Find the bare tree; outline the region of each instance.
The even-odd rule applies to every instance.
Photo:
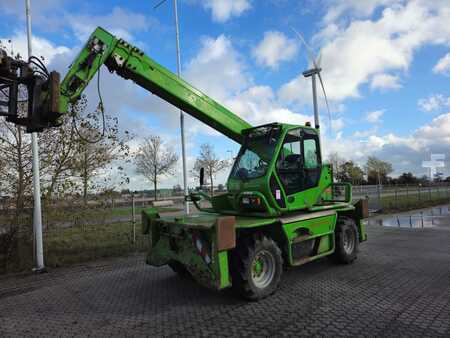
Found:
[[[230,165],[229,161],[225,160],[220,160],[216,154],[212,145],[208,143],[203,143],[200,148],[200,153],[194,165],[193,172],[196,175],[203,167],[209,179],[210,186],[211,192],[211,196],[215,195],[214,194],[214,178],[216,174],[228,167]]]
[[[87,105],[87,98],[83,97],[70,107],[70,113],[65,118],[61,127],[46,130],[40,134],[40,144],[39,151],[41,170],[41,181],[46,198],[48,202],[57,188],[64,190],[70,187],[76,187],[81,183],[82,193],[86,203],[87,194],[92,182],[99,171],[118,159],[126,159],[129,152],[127,143],[131,138],[129,133],[120,134],[118,128],[118,120],[105,116],[105,131],[102,137],[103,124],[100,118],[101,114],[97,111],[84,116]],[[15,197],[17,210],[20,211],[24,207],[25,195],[30,193],[32,175],[31,146],[31,137],[25,133],[23,127],[17,126],[0,119],[0,164],[0,184],[3,192]],[[18,107],[19,116],[25,114],[27,107],[23,101]],[[88,141],[94,139],[98,141],[92,143]],[[71,115],[75,116],[75,126],[73,118]]]
[[[337,176],[338,181],[343,182],[349,182],[353,184],[354,185],[358,184],[362,184],[364,177],[364,171],[356,164],[352,161],[347,161],[345,162],[339,166],[339,172]]]
[[[10,195],[15,199],[16,209],[19,213],[23,209],[25,200],[25,195],[30,192],[32,176],[31,165],[32,167],[31,150],[31,144],[29,135],[24,133],[23,127],[13,125],[2,119],[0,122],[0,161],[3,165],[0,168],[0,172],[2,192]]]
[[[389,174],[393,171],[392,164],[388,162],[379,159],[373,156],[369,156],[365,167],[368,176],[368,180],[370,184],[383,184],[387,179]]]
[[[44,182],[46,189],[46,196],[49,200],[57,187],[65,191],[69,188],[77,187],[80,182],[84,202],[87,203],[88,189],[100,187],[98,175],[100,171],[117,160],[123,160],[128,161],[129,147],[127,143],[132,137],[127,131],[120,133],[118,127],[118,119],[106,115],[103,122],[102,115],[99,109],[86,115],[87,105],[87,98],[83,95],[78,101],[70,106],[69,113],[61,127],[44,131],[41,135],[42,151],[40,155],[43,166]],[[103,175],[103,181],[108,180],[108,175]],[[119,171],[123,172],[123,166],[118,166]],[[126,177],[121,177],[126,181]]]
[[[48,129],[41,133],[40,138],[40,143],[41,177],[41,182],[44,187],[44,194],[46,201],[51,201],[55,190],[65,190],[76,185],[73,179],[73,174],[76,168],[77,144],[80,140],[71,123],[72,117],[68,116],[64,119],[64,123],[58,128]],[[82,109],[84,99],[82,99],[71,107],[71,112],[74,113]]]
[[[174,167],[178,160],[178,156],[171,148],[164,145],[164,143],[160,137],[151,135],[143,141],[136,155],[135,159],[136,169],[137,173],[141,174],[151,182],[153,183],[155,195],[154,196],[155,200],[157,200],[157,189],[159,180],[161,176],[174,175]]]
[[[337,152],[333,152],[328,155],[328,159],[332,167],[332,170],[334,179],[339,179],[340,177],[340,169],[341,167],[345,162],[338,154]]]
[[[88,190],[98,188],[98,181],[94,179],[99,176],[100,172],[115,161],[120,160],[126,160],[129,155],[128,136],[122,137],[119,133],[117,126],[118,119],[108,119],[113,121],[113,126],[106,122],[106,129],[105,134],[102,138],[101,133],[97,127],[93,127],[85,122],[80,123],[81,135],[75,145],[75,153],[73,170],[73,174],[81,180],[83,201],[87,204]],[[124,167],[120,166],[117,168],[122,171]],[[128,180],[125,176],[123,180]]]

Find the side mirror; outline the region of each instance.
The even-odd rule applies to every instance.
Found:
[[[202,168],[204,167],[200,168],[200,186],[202,187],[204,184],[204,168]]]

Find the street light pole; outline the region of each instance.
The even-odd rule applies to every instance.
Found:
[[[40,272],[45,269],[43,253],[42,222],[41,201],[40,180],[39,159],[38,136],[36,132],[33,132],[31,136],[32,140],[32,157],[33,179],[34,209],[33,207],[33,228],[35,244],[35,253],[36,265],[34,269],[36,272]],[[28,58],[32,56],[32,40],[31,23],[30,0],[25,0],[27,32],[28,52]]]
[[[180,108],[180,125],[181,137],[182,155],[183,177],[183,181],[185,201],[185,211],[188,215],[190,213],[189,206],[189,202],[187,201],[188,193],[187,175],[186,162],[185,139],[184,126],[184,113]],[[178,17],[177,4],[177,0],[173,0],[174,15],[176,34],[176,43],[177,65],[177,74],[179,78],[181,75],[181,58],[180,54],[179,29]],[[152,8],[156,9],[168,0],[161,0]]]
[[[189,202],[187,201],[188,193],[187,179],[186,158],[185,144],[184,121],[184,113],[180,108],[180,123],[181,135],[182,155],[183,177],[184,192],[185,198],[185,210],[188,215],[190,211],[189,208]],[[176,32],[176,42],[177,64],[177,74],[179,78],[181,75],[181,58],[180,54],[179,27],[177,5],[177,0],[173,0],[174,13]]]

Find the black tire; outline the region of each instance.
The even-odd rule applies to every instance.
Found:
[[[276,291],[279,285],[283,269],[283,260],[281,251],[275,242],[271,239],[263,235],[256,235],[254,236],[241,238],[238,243],[237,247],[231,252],[231,272],[233,289],[245,299],[254,301],[262,299],[270,295]]]
[[[191,275],[184,265],[177,261],[171,261],[166,264],[179,276],[183,278],[190,277]]]
[[[353,262],[357,257],[358,248],[359,244],[359,237],[356,225],[354,220],[348,217],[338,217],[338,218],[335,230],[335,251],[331,257],[335,262],[343,264],[349,264]]]

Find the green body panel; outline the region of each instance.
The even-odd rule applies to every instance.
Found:
[[[360,242],[367,241],[368,237],[367,236],[366,225],[366,221],[362,219],[360,219],[358,223],[357,221],[359,236],[360,236]]]
[[[92,34],[87,43],[80,52],[71,65],[66,75],[60,85],[60,113],[67,113],[68,107],[69,104],[75,102],[80,97],[84,90],[91,80],[96,74],[99,69],[106,61],[116,46],[118,40],[113,35],[98,27]],[[97,55],[91,60],[92,64],[88,66],[85,64],[91,52],[89,45],[95,37],[104,43],[106,49],[102,51],[102,53]]]
[[[298,230],[301,229],[307,229],[309,233],[310,239],[311,236],[328,234],[334,231],[336,220],[337,213],[335,212],[331,214],[325,216],[315,217],[313,213],[311,216],[313,218],[285,224],[283,226],[284,231],[288,239],[291,241],[299,237]]]
[[[220,273],[220,278],[219,285],[218,289],[222,289],[231,286],[230,272],[229,271],[228,252],[226,251],[221,251],[219,252],[218,253],[218,270]]]
[[[172,217],[168,217],[160,218],[158,213],[154,213],[154,209],[146,209],[142,214],[144,234],[150,234],[150,240],[151,248],[147,256],[147,264],[157,266],[161,266],[166,264],[172,260],[182,263],[199,283],[207,287],[215,289],[222,289],[230,286],[231,282],[229,274],[228,252],[224,250],[218,252],[215,238],[217,229],[214,225],[217,218],[210,215],[205,215],[197,217],[184,217],[182,222]]]
[[[310,214],[311,218],[289,223],[282,226],[288,242],[288,250],[287,255],[289,258],[289,264],[293,266],[302,264],[325,255],[330,254],[334,251],[334,231],[337,218],[337,212],[331,211],[326,215],[320,212]],[[304,249],[309,249],[310,252],[298,257],[294,257],[294,245],[299,246],[303,245]]]
[[[188,227],[198,229],[205,229],[214,227],[215,224],[218,217],[222,216],[224,214],[214,213],[200,213],[178,216],[165,216],[158,219],[167,223],[174,223],[182,225]],[[241,216],[237,216],[235,228],[237,229],[242,228],[252,228],[272,224],[278,220],[277,218],[262,218]]]

